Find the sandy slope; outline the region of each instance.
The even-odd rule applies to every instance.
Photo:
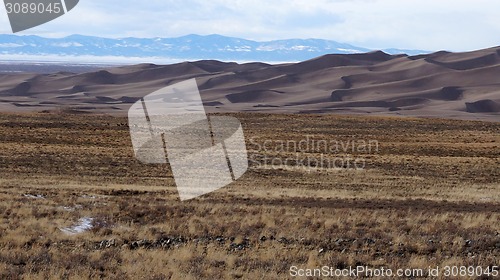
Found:
[[[164,66],[148,64],[111,68],[98,71],[77,74],[66,72],[47,74],[9,73],[0,75],[0,111],[37,111],[64,108],[125,115],[130,105],[144,96],[162,87],[191,78],[197,78],[207,110],[213,112],[256,111],[298,113],[332,113],[357,114],[400,115],[500,121],[500,47],[466,53],[456,53],[440,52],[412,57],[401,55],[393,56],[380,52],[350,55],[328,55],[300,63],[273,65],[258,63],[241,64],[212,61],[188,62]]]

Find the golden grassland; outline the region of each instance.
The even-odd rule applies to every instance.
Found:
[[[126,118],[92,115],[39,113],[35,114],[0,114],[0,279],[288,279],[292,265],[304,268],[366,266],[377,268],[427,268],[431,266],[461,265],[488,266],[499,265],[500,245],[500,123],[426,119],[306,115],[232,114],[243,123],[251,162],[249,171],[235,183],[213,193],[185,202],[179,200],[168,165],[145,165],[134,159]],[[349,149],[343,150],[281,146],[284,142],[299,143],[307,137],[332,143],[361,143],[376,140],[377,150]],[[323,165],[340,158],[362,161],[363,167]],[[89,230],[74,234],[68,233],[68,229],[80,223],[82,218],[89,218]],[[272,165],[288,158],[315,159],[304,164]]]

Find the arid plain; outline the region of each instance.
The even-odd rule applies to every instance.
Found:
[[[467,265],[486,267],[498,265],[500,252],[500,123],[489,122],[381,117],[247,113],[231,114],[242,121],[250,157],[250,169],[240,180],[216,192],[185,202],[179,200],[168,165],[145,165],[134,159],[126,118],[61,112],[48,113],[0,114],[0,279],[285,279],[290,278],[290,267],[314,268],[324,266],[343,268],[351,266],[426,269],[430,266]],[[299,143],[305,139],[328,140],[329,150],[320,145],[300,146],[286,145],[284,140]],[[284,161],[287,165],[278,165],[279,159],[298,158],[298,162]]]

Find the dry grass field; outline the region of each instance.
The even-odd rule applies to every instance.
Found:
[[[134,159],[126,118],[104,116],[57,113],[0,114],[0,279],[289,279],[291,267],[316,268],[327,266],[339,269],[360,266],[396,269],[424,269],[449,266],[492,266],[500,264],[500,123],[427,119],[301,115],[234,114],[243,124],[250,157],[250,169],[240,180],[216,192],[185,202],[179,200],[168,165],[145,165]],[[463,277],[459,279],[495,279],[495,277]],[[311,145],[292,145],[305,140]],[[434,278],[427,274],[413,279]]]

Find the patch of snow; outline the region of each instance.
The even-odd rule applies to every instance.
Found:
[[[82,47],[83,45],[77,42],[64,42],[62,43],[53,43],[52,46],[59,47]]]
[[[8,43],[2,43],[1,42],[0,47],[5,48],[10,48],[23,47],[27,45],[23,44],[9,43]]]
[[[222,51],[237,52],[252,52],[251,47],[246,46],[242,47],[236,47],[232,48],[229,46],[224,47],[226,48],[219,48],[218,51]]]
[[[46,198],[42,195],[35,195],[29,194],[25,194],[22,196],[32,199],[44,199]]]
[[[139,43],[135,43],[129,44],[126,43],[119,46],[124,47],[126,47],[139,48],[143,46]]]
[[[361,51],[353,49],[347,49],[341,48],[337,48],[337,50],[341,51],[355,54],[356,53],[361,53]]]
[[[275,51],[279,49],[280,48],[278,48],[271,46],[260,46],[255,49],[258,51]]]
[[[75,205],[74,207],[68,206],[60,206],[59,208],[65,211],[71,212],[77,210],[77,209],[81,209],[84,207],[81,205]]]
[[[296,45],[298,46],[294,46],[289,49],[297,51],[302,51],[306,49],[310,49],[312,47],[300,45]]]
[[[70,227],[60,229],[60,230],[69,235],[73,235],[77,234],[82,233],[91,229],[93,228],[92,223],[94,219],[90,217],[84,217],[80,219],[79,219],[78,223]]]

